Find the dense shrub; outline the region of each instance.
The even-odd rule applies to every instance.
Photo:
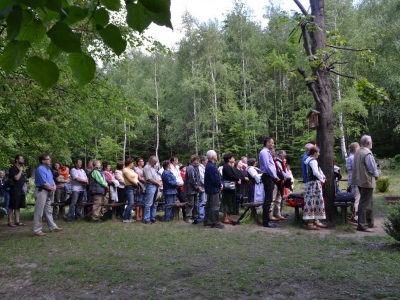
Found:
[[[388,206],[388,220],[384,221],[384,222],[383,226],[386,233],[398,241],[400,241],[400,205],[398,202],[397,204]]]
[[[380,178],[376,183],[376,188],[379,192],[384,193],[388,191],[390,183],[390,179],[388,178]]]

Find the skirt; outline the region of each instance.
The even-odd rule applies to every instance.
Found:
[[[311,181],[306,183],[304,202],[305,202],[303,210],[303,220],[326,219],[325,206],[323,198],[322,186],[320,181]]]

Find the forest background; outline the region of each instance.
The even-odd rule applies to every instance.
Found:
[[[45,92],[31,79],[23,64],[14,72],[7,74],[1,68],[0,111],[0,167],[7,168],[16,154],[23,154],[28,164],[36,165],[38,153],[48,152],[54,161],[70,164],[72,159],[79,157],[85,161],[97,158],[115,163],[126,157],[148,157],[156,153],[162,160],[176,155],[184,164],[192,153],[205,154],[208,149],[215,149],[220,156],[229,151],[237,156],[257,157],[265,136],[273,136],[277,149],[285,149],[293,171],[298,175],[305,142],[315,139],[315,131],[308,126],[307,113],[316,105],[296,68],[308,65],[297,27],[300,15],[282,10],[272,3],[265,8],[265,16],[269,21],[265,28],[252,19],[252,13],[244,2],[236,1],[233,10],[227,13],[223,21],[198,22],[187,12],[182,18],[184,36],[173,51],[156,42],[146,47],[142,46],[149,40],[125,27],[124,36],[129,42],[130,50],[116,58],[105,46],[87,39],[87,49],[102,65],[93,81],[84,86],[77,85],[69,74],[66,57],[62,54],[57,57],[61,73],[58,83]],[[400,2],[393,0],[372,1],[326,0],[325,6],[328,43],[336,46],[331,54],[330,61],[342,62],[334,69],[339,73],[352,75],[355,79],[339,76],[331,76],[335,118],[335,159],[343,166],[347,144],[360,139],[363,134],[370,134],[374,141],[373,153],[380,157],[394,157],[398,152],[396,146],[400,139],[400,54]],[[383,87],[388,96],[384,103],[376,103],[360,88],[364,84]],[[0,51],[3,51],[6,32],[3,27],[0,36]],[[349,48],[360,51],[348,51],[340,48]]]

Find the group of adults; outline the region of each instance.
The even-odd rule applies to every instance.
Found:
[[[373,190],[380,175],[378,168],[373,155],[371,151],[372,147],[372,138],[368,135],[363,135],[359,143],[355,142],[351,143],[349,147],[349,156],[346,161],[346,167],[348,174],[348,186],[347,191],[354,195],[355,201],[351,219],[359,224],[357,226],[357,231],[370,232],[370,228],[376,227],[374,224]],[[320,222],[326,219],[325,210],[325,205],[323,197],[322,187],[326,179],[324,174],[319,167],[317,160],[320,154],[320,149],[316,146],[315,142],[308,142],[305,147],[306,152],[302,160],[302,164],[303,180],[306,184],[304,199],[303,218],[307,223],[307,228],[311,230],[317,230],[327,226]]]
[[[43,237],[42,224],[45,219],[50,230],[55,232],[63,230],[55,224],[53,216],[57,218],[60,212],[51,207],[53,199],[55,203],[65,201],[68,193],[70,196],[69,210],[65,217],[69,223],[83,217],[81,211],[83,201],[92,203],[91,222],[102,223],[102,218],[109,208],[108,204],[115,202],[123,203],[117,212],[125,224],[140,220],[147,225],[157,223],[156,217],[158,201],[162,192],[165,204],[164,220],[168,222],[173,219],[173,204],[178,201],[186,204],[182,211],[186,222],[194,224],[202,223],[213,228],[225,228],[220,222],[219,213],[223,213],[222,223],[231,224],[235,221],[229,217],[239,214],[239,203],[244,196],[250,202],[259,202],[262,207],[262,225],[271,228],[278,227],[275,222],[288,219],[288,215],[282,215],[282,196],[292,187],[294,179],[286,162],[286,153],[283,149],[275,152],[273,138],[266,137],[258,159],[243,157],[236,161],[232,153],[226,153],[223,157],[223,163],[217,168],[217,153],[210,149],[205,156],[192,155],[188,166],[180,165],[177,157],[163,161],[161,168],[157,156],[151,156],[146,164],[143,158],[134,159],[128,158],[123,162],[118,162],[114,174],[108,161],[93,160],[84,171],[81,158],[74,160],[74,166],[67,177],[61,171],[61,163],[55,162],[52,166],[49,154],[40,154],[39,159],[40,166],[35,170],[35,205],[33,230],[36,235]],[[369,227],[374,227],[372,192],[379,175],[371,150],[373,141],[370,136],[362,136],[360,146],[356,142],[350,145],[350,155],[346,163],[349,175],[349,191],[355,194],[356,200],[353,219],[358,221],[358,230],[367,231]],[[304,199],[303,218],[307,223],[307,230],[317,230],[327,226],[320,221],[326,219],[322,187],[326,179],[318,164],[319,148],[311,142],[305,146],[306,152],[302,160],[302,171],[306,185]],[[9,189],[10,199],[8,209],[8,227],[27,226],[19,220],[19,209],[25,207],[26,178],[23,171],[24,159],[22,155],[17,155],[8,175],[8,181],[0,180]],[[136,215],[133,220],[132,212],[135,205]],[[4,172],[0,172],[0,177],[4,177]],[[11,221],[14,212],[15,222]]]

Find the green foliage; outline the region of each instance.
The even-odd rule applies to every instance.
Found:
[[[397,204],[388,206],[388,217],[387,215],[388,220],[384,221],[383,225],[385,232],[396,240],[400,242],[400,205],[398,202]]]
[[[397,169],[400,165],[400,154],[398,154],[392,158],[389,158],[389,164],[387,168],[392,170]]]
[[[39,83],[45,91],[46,91],[58,81],[59,75],[59,70],[54,62],[49,60],[44,60],[38,57],[31,56],[27,59],[26,66],[28,73],[35,81]]]
[[[379,192],[384,193],[385,193],[389,190],[390,180],[389,178],[379,178],[376,182],[376,188]]]
[[[374,83],[369,82],[367,78],[361,76],[358,80],[354,81],[354,85],[358,92],[358,93],[363,100],[369,105],[383,105],[384,103],[389,101],[388,95],[385,90],[381,87],[375,87]]]
[[[5,48],[0,58],[0,67],[7,73],[14,72],[23,62],[26,57],[38,56],[37,52],[45,45],[48,49],[49,59],[38,57],[45,61],[48,69],[51,68],[53,74],[60,72],[54,70],[54,65],[59,69],[61,62],[56,59],[59,53],[82,53],[81,59],[84,59],[82,67],[76,64],[71,67],[79,85],[84,85],[94,78],[92,67],[92,59],[91,54],[87,52],[88,46],[96,44],[99,39],[106,45],[110,47],[117,56],[121,55],[126,49],[128,33],[124,39],[122,32],[125,26],[117,23],[119,18],[110,18],[110,11],[125,12],[119,0],[102,0],[95,3],[88,1],[76,2],[71,5],[69,1],[55,0],[50,1],[40,0],[20,0],[10,1],[2,1],[0,8],[0,20],[5,20],[6,38]],[[128,11],[126,21],[130,28],[141,33],[153,22],[158,25],[172,28],[170,9],[170,0],[140,0],[136,1],[126,0],[126,7]],[[50,81],[37,71],[32,77],[44,90],[48,90],[50,82],[54,86],[57,80]],[[73,23],[75,27],[70,27]]]

